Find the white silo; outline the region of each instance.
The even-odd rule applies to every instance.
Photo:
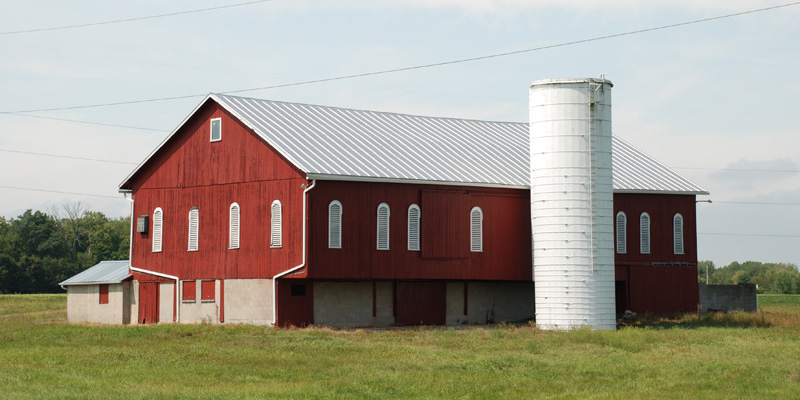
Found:
[[[535,283],[536,325],[546,329],[569,329],[588,325],[595,329],[616,329],[614,278],[611,107],[611,82],[606,79],[581,79],[557,79],[534,81],[530,88],[531,217],[533,240],[533,275]]]

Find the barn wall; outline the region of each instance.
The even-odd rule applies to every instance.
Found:
[[[631,194],[619,193],[614,195],[614,216],[621,210],[627,214],[627,245],[625,254],[615,253],[615,263],[619,265],[651,265],[655,263],[682,263],[692,265],[697,265],[696,204],[694,195],[638,194]],[[643,212],[647,212],[651,219],[651,254],[640,254],[639,217]],[[673,239],[673,218],[676,213],[680,213],[684,219],[684,255],[674,254]]]
[[[309,239],[308,278],[385,280],[392,279],[449,279],[532,280],[531,257],[530,209],[527,191],[511,189],[474,188],[408,184],[319,181],[309,195]],[[342,203],[342,249],[328,249],[328,206],[333,199]],[[469,210],[477,205],[484,211],[483,252],[469,252]],[[419,204],[421,211],[421,239],[422,251],[407,251],[407,211],[411,204]],[[377,250],[376,219],[377,207],[381,202],[390,205],[390,250]]]
[[[625,254],[615,254],[616,268],[616,281],[623,282],[627,303],[624,308],[639,313],[663,313],[696,311],[699,300],[697,276],[697,239],[695,201],[694,195],[634,194],[614,194],[614,214],[622,210],[627,216],[627,245]],[[651,254],[640,254],[639,218],[642,212],[647,212],[651,219]],[[678,212],[684,217],[684,255],[674,254],[673,239],[673,216]]]
[[[186,301],[182,300],[183,296],[181,291],[179,295],[180,313],[180,322],[187,323],[219,323],[220,307],[220,280],[214,281],[214,300],[202,300],[201,293],[201,281],[197,281],[195,288],[195,300],[191,301]]]
[[[394,324],[392,282],[314,282],[314,324],[318,325],[341,326],[382,326]]]
[[[304,177],[263,141],[214,102],[209,102],[198,110],[183,127],[142,169],[133,179],[134,216],[150,215],[148,232],[144,234],[135,233],[133,240],[132,266],[176,276],[182,279],[217,279],[268,278],[301,262],[302,200]],[[270,248],[270,206],[274,200],[280,200],[283,207],[283,247]],[[233,201],[240,205],[240,249],[229,249],[229,210]],[[163,252],[152,253],[152,215],[157,206],[163,210]],[[188,212],[195,205],[199,211],[199,251],[188,252]],[[222,117],[222,141],[209,142],[209,119]]]

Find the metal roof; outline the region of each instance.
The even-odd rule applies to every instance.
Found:
[[[102,261],[96,265],[60,283],[61,286],[78,285],[103,284],[110,284],[119,283],[132,276],[129,272],[129,260],[122,260],[120,261]]]
[[[199,107],[211,98],[235,116],[311,179],[334,180],[355,180],[526,188],[530,186],[529,128],[527,123],[485,121],[410,115],[281,102],[215,94],[210,94]],[[614,190],[694,194],[707,194],[704,190],[615,136],[613,142],[613,170]],[[147,159],[120,184],[121,189],[129,188],[130,180]],[[163,146],[187,121],[188,117],[159,147]],[[157,153],[158,147],[148,158]]]

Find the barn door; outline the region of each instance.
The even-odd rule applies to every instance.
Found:
[[[297,279],[282,279],[277,282],[278,297],[277,312],[278,312],[277,325],[281,327],[287,327],[291,326],[304,327],[313,324],[313,283],[309,281]]]
[[[446,286],[444,282],[397,282],[396,301],[397,311],[396,320],[398,324],[411,325],[443,325],[446,321]]]
[[[159,319],[159,282],[139,282],[139,305],[138,324],[149,324],[158,323]]]

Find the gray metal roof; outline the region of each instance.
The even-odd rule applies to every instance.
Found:
[[[123,260],[121,261],[102,261],[96,265],[60,283],[61,286],[78,285],[103,284],[108,284],[119,283],[131,276],[129,273],[129,260]]]
[[[215,94],[210,94],[201,104],[212,98],[256,133],[311,179],[340,180],[356,180],[528,188],[530,184],[529,128],[527,123],[499,122],[420,116],[281,102]],[[701,188],[615,136],[613,142],[613,178],[615,191],[627,191],[702,194],[708,193]],[[130,180],[147,159],[120,184],[122,189],[128,188]],[[159,147],[163,146],[181,127],[183,123]]]

